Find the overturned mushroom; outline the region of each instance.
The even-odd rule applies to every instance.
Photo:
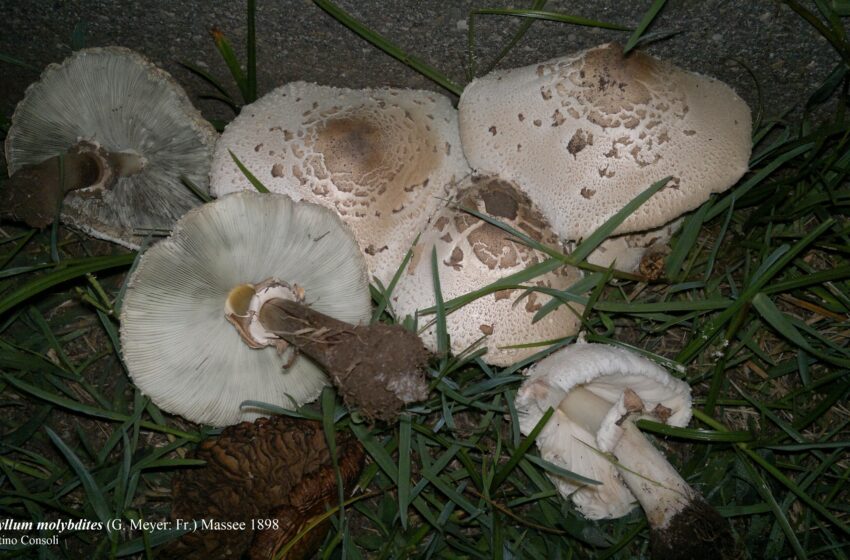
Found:
[[[529,434],[550,407],[555,412],[537,438],[537,445],[543,458],[577,474],[599,481],[601,485],[581,485],[555,474],[550,477],[562,495],[571,498],[581,512],[590,519],[615,518],[630,512],[636,499],[645,511],[650,527],[652,554],[654,558],[726,558],[732,556],[735,546],[728,523],[686,482],[634,425],[634,419],[646,417],[675,426],[686,426],[691,416],[690,388],[686,383],[673,377],[651,361],[623,349],[600,344],[578,343],[560,350],[531,367],[516,399],[522,433]]]
[[[326,382],[323,374],[313,363],[267,337],[261,343],[245,344],[245,329],[236,328],[234,315],[249,315],[251,301],[283,297],[304,302],[314,309],[350,323],[367,322],[371,312],[365,266],[353,237],[334,214],[313,204],[295,204],[287,197],[246,192],[228,196],[189,212],[178,222],[171,237],[151,247],[142,257],[129,283],[122,309],[121,334],[124,359],[134,383],[160,407],[194,421],[222,426],[256,418],[262,411],[239,408],[242,401],[257,400],[289,408],[313,400]]]
[[[407,403],[428,397],[424,371],[428,356],[417,337],[401,327],[363,326],[371,314],[365,263],[350,232],[332,211],[310,203],[294,203],[286,196],[244,192],[232,194],[188,213],[178,223],[172,236],[145,252],[129,283],[122,310],[121,333],[124,359],[134,383],[160,407],[197,422],[226,426],[262,414],[261,410],[239,407],[245,400],[256,400],[288,408],[314,400],[326,381],[314,362],[299,355],[298,350],[319,363],[338,386],[349,405],[361,407],[366,416],[390,420]]]
[[[252,188],[231,157],[231,150],[270,190],[335,209],[353,232],[366,256],[370,272],[387,286],[419,232],[453,185],[469,172],[460,144],[457,126],[457,113],[447,98],[431,92],[398,89],[350,90],[297,82],[278,88],[242,110],[241,114],[228,125],[217,147],[211,174],[211,189],[217,195]]]
[[[545,254],[524,244],[503,230],[462,210],[468,208],[496,219],[545,245],[556,248],[558,241],[544,217],[513,184],[493,177],[474,177],[463,182],[455,199],[436,214],[414,249],[412,259],[393,293],[393,306],[400,316],[412,315],[419,309],[433,306],[435,302],[431,260],[432,248],[436,249],[437,265],[443,298],[451,299],[484,287],[500,279],[546,260]],[[485,362],[503,366],[525,358],[541,350],[546,344],[520,348],[509,348],[527,343],[545,343],[573,335],[578,331],[580,306],[562,306],[534,323],[534,315],[551,297],[535,291],[507,288],[470,302],[445,318],[453,352],[458,354],[484,337],[487,352],[482,358]],[[564,290],[579,279],[579,270],[564,266],[533,279],[528,286]],[[436,350],[435,327],[430,327],[423,336],[430,350]]]
[[[0,196],[4,216],[42,228],[53,220],[62,199],[62,220],[87,233],[136,249],[146,234],[170,229],[177,218],[201,201],[180,181],[182,176],[206,191],[209,167],[217,132],[205,121],[173,78],[137,53],[119,46],[79,50],[61,64],[48,66],[37,83],[31,86],[15,111],[4,148],[11,178]]]
[[[615,233],[624,234],[659,228],[703,203],[713,193],[722,192],[734,184],[747,169],[751,146],[751,118],[749,108],[732,89],[717,80],[680,70],[673,65],[635,51],[625,57],[617,44],[609,44],[523,68],[496,72],[473,81],[465,90],[459,105],[461,137],[465,154],[475,172],[494,174],[519,184],[552,224],[554,230],[566,241],[579,241],[589,235],[639,193],[663,177],[672,176],[669,184],[622,223]],[[618,253],[614,250],[596,260],[603,263]]]
[[[169,558],[208,560],[248,557],[252,560],[270,559],[305,529],[309,521],[338,503],[338,486],[330,454],[320,422],[276,416],[251,423],[245,422],[225,429],[220,436],[203,441],[192,455],[208,463],[203,468],[182,470],[173,478],[172,519],[189,523],[194,519],[196,528],[166,548]],[[346,497],[352,494],[366,456],[359,442],[344,432],[336,435],[337,459]],[[326,521],[312,529],[292,547],[284,558],[291,560],[310,558],[324,539],[331,525]],[[244,528],[233,529],[235,523],[244,523]],[[259,520],[263,526],[254,528]]]

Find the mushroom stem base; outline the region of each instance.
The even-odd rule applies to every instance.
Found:
[[[61,201],[67,192],[94,184],[101,178],[103,167],[102,162],[96,154],[91,152],[80,153],[72,150],[68,153],[50,158],[38,164],[24,167],[13,174],[0,195],[0,208],[2,208],[2,218],[23,222],[32,227],[42,228],[52,223],[56,215]]]
[[[663,454],[650,443],[628,417],[618,420],[621,431],[620,438],[610,450],[616,458],[619,473],[644,510],[650,527],[653,558],[731,558],[735,547],[728,522],[717,513],[679,474],[669,463]],[[571,390],[558,406],[561,411],[592,434],[598,433],[613,404],[582,387],[576,387]]]
[[[336,385],[347,405],[359,407],[364,416],[389,421],[394,420],[407,403],[423,400],[429,395],[425,374],[428,354],[418,336],[398,325],[377,324],[366,326],[356,326],[332,318],[294,301],[276,298],[265,303],[259,313],[259,320],[263,327],[283,339],[322,367]]]

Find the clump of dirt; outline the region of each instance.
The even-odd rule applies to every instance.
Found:
[[[707,560],[730,560],[739,558],[740,554],[728,522],[698,495],[690,504],[671,519],[667,527],[661,529],[651,528],[650,533],[650,541],[651,557],[660,559]]]
[[[425,373],[429,355],[420,338],[400,325],[377,324],[365,326],[356,326],[334,319],[296,302],[282,299],[272,299],[260,311],[260,322],[268,329],[288,342],[323,368],[337,387],[347,406],[358,408],[365,417],[390,422],[396,420],[406,404],[426,399],[429,391]]]
[[[183,470],[173,477],[173,521],[205,520],[216,523],[189,533],[168,547],[166,557],[205,560],[249,557],[253,560],[272,558],[287,543],[304,530],[311,518],[321,514],[338,499],[337,481],[322,427],[319,422],[276,416],[225,428],[219,437],[207,439],[198,446],[193,456],[208,462],[204,468]],[[350,496],[364,464],[365,450],[348,432],[337,436],[338,464],[346,496]],[[290,549],[285,559],[310,558],[324,539],[331,525],[326,521],[311,530]],[[263,526],[252,526],[262,520]]]

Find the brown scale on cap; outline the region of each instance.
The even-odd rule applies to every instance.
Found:
[[[505,180],[489,177],[472,177],[463,182],[454,202],[438,212],[414,249],[411,260],[394,291],[394,306],[399,315],[412,315],[416,310],[432,306],[434,301],[430,251],[436,250],[441,289],[445,300],[463,295],[542,261],[546,255],[517,240],[504,230],[462,210],[467,208],[489,216],[523,233],[536,241],[554,248],[559,246],[558,239],[543,216],[516,186]],[[534,313],[549,301],[549,297],[535,292],[525,294],[520,290],[501,290],[471,302],[447,316],[447,327],[453,353],[460,353],[485,335],[488,351],[482,359],[496,365],[506,365],[529,356],[542,348],[507,349],[502,347],[555,339],[575,334],[579,323],[570,310],[562,307],[533,324]],[[562,267],[538,278],[530,285],[564,290],[578,279],[578,270]],[[431,351],[436,350],[435,332],[432,326],[422,336]],[[424,325],[431,317],[422,317],[419,325]]]
[[[305,528],[310,519],[338,502],[336,477],[322,427],[319,422],[277,416],[243,423],[227,428],[217,437],[203,441],[193,453],[193,458],[205,460],[207,464],[203,468],[182,470],[174,476],[172,484],[172,520],[214,520],[218,522],[246,522],[248,530],[196,530],[185,535],[166,549],[168,558],[208,560],[248,557],[254,560],[270,558]],[[361,445],[347,433],[337,433],[338,462],[346,494],[351,495],[365,459],[365,453]],[[324,522],[310,531],[284,557],[291,560],[311,557],[324,539],[331,524]],[[279,529],[251,531],[250,522],[257,519],[275,519]]]
[[[229,154],[229,149],[273,191],[317,203],[336,210],[355,234],[361,249],[388,247],[384,250],[367,252],[367,262],[371,274],[387,285],[419,232],[457,181],[470,172],[460,148],[456,112],[447,98],[430,92],[410,90],[350,90],[297,82],[278,88],[253,104],[230,124],[222,137],[212,171],[212,189],[218,195],[252,187],[233,163]],[[253,151],[259,142],[269,150]]]
[[[714,79],[690,73],[636,51],[624,56],[620,45],[608,44],[535,65],[492,73],[475,80],[465,88],[459,104],[460,130],[465,154],[476,172],[500,177],[518,184],[549,220],[554,231],[567,242],[578,242],[586,238],[642,191],[667,176],[678,177],[678,189],[664,189],[624,220],[614,233],[643,232],[664,226],[703,203],[710,195],[730,188],[746,171],[751,147],[751,118],[749,108],[728,86]],[[628,256],[631,264],[637,267],[639,257]]]

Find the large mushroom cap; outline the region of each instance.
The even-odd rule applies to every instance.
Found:
[[[256,400],[289,408],[316,398],[325,382],[324,374],[308,360],[300,356],[285,369],[291,350],[281,355],[274,347],[250,348],[225,317],[225,307],[235,289],[273,279],[303,291],[304,303],[316,310],[348,323],[362,323],[370,317],[370,301],[365,265],[352,235],[335,214],[317,205],[293,202],[286,196],[245,192],[231,195],[187,213],[176,225],[172,236],[147,250],[130,280],[122,310],[121,335],[124,358],[133,381],[157,406],[196,422],[222,426],[256,418],[262,411],[239,408],[244,400]]]
[[[503,230],[462,210],[468,208],[490,216],[544,244],[557,248],[558,240],[541,214],[513,184],[491,177],[472,177],[463,182],[453,203],[445,206],[436,214],[414,249],[412,259],[393,292],[393,306],[400,316],[409,315],[435,304],[431,259],[432,248],[436,249],[438,271],[443,298],[447,300],[466,294],[545,260],[546,255],[522,243]],[[534,314],[551,298],[538,292],[525,293],[519,289],[505,289],[472,301],[446,317],[447,331],[451,339],[451,349],[457,355],[483,337],[487,352],[482,359],[488,363],[503,366],[525,358],[541,350],[541,346],[522,348],[506,348],[510,346],[555,340],[575,334],[579,326],[578,317],[565,305],[536,322],[532,322]],[[581,275],[577,269],[564,266],[533,279],[528,285],[564,290],[578,280]],[[436,329],[432,326],[423,335],[423,342],[432,350],[436,350]]]
[[[746,170],[751,149],[751,118],[749,108],[733,90],[717,80],[680,70],[667,63],[635,51],[624,58],[621,47],[610,44],[527,67],[492,73],[472,82],[465,90],[459,104],[461,135],[465,154],[475,172],[495,174],[521,185],[563,238],[576,241],[586,237],[644,189],[664,177],[673,176],[670,183],[621,224],[616,234],[657,228],[703,203],[712,194],[730,188]]]
[[[447,98],[431,92],[399,89],[353,90],[296,82],[280,87],[242,110],[241,114],[228,125],[218,145],[211,173],[211,188],[215,195],[253,188],[231,159],[230,150],[272,191],[334,208],[353,231],[366,256],[370,272],[387,285],[416,237],[455,181],[466,175],[469,171],[460,146],[456,112]]]
[[[552,474],[548,475],[564,498],[569,497],[586,517],[593,519],[622,517],[636,506],[636,499],[624,483],[612,461],[604,455],[614,443],[617,419],[628,412],[623,396],[628,388],[639,397],[647,410],[657,410],[660,417],[653,418],[678,427],[687,425],[691,416],[690,387],[651,361],[627,350],[602,344],[577,343],[559,350],[531,367],[516,399],[521,431],[526,435],[531,432],[549,408],[554,408],[554,413],[535,441],[543,458],[572,472],[599,481],[602,485],[579,485],[575,481]],[[610,404],[610,412],[599,433],[591,433],[579,422],[570,419],[559,406],[569,392],[580,385]]]
[[[120,178],[109,190],[85,189],[71,192],[64,200],[62,220],[88,233],[136,249],[148,230],[169,230],[178,217],[200,202],[180,180],[184,176],[202,189],[207,189],[209,167],[217,133],[192,105],[183,89],[165,72],[137,53],[121,46],[78,50],[62,63],[50,65],[16,108],[5,144],[5,151],[10,175],[25,166],[34,165],[64,152],[81,141],[89,142],[115,154],[125,154],[136,160],[141,170]]]

